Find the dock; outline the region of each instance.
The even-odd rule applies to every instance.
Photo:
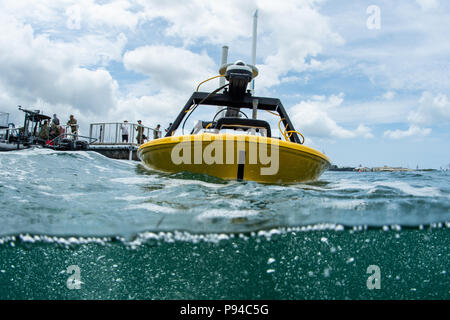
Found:
[[[91,143],[88,150],[97,152],[107,157],[115,159],[130,160],[140,161],[137,155],[137,150],[139,146],[137,139],[137,133],[136,129],[139,124],[133,123],[121,123],[116,122],[112,123],[94,123],[90,124],[89,136]],[[162,133],[153,128],[143,126],[144,129],[143,133],[146,138],[144,143],[153,139],[156,131],[158,133],[158,137],[162,137]],[[122,125],[125,125],[128,130],[128,142],[123,139]]]

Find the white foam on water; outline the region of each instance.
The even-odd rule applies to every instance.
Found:
[[[217,184],[196,180],[175,179],[170,179],[166,181],[166,186],[169,187],[176,187],[186,185],[199,185],[204,186],[210,188],[216,188],[214,189],[220,188],[234,184],[237,182],[231,181],[225,184]]]
[[[191,195],[187,192],[183,192],[179,194],[178,195],[177,197],[181,198],[188,197]]]
[[[441,191],[437,188],[433,187],[414,187],[405,182],[397,181],[382,181],[384,182],[379,182],[375,185],[380,186],[384,186],[394,188],[399,190],[403,192],[404,193],[409,194],[414,196],[427,197],[441,197],[442,195]]]
[[[247,203],[247,201],[240,199],[231,199],[225,198],[227,199],[216,199],[211,201],[211,203],[216,204],[221,204],[225,203],[225,204],[229,205],[234,208],[239,208],[245,206]],[[181,195],[180,196],[181,198]]]
[[[127,165],[133,167],[135,167],[141,162],[132,160],[131,161],[129,160],[117,159],[107,158],[111,160],[112,160],[121,164]]]
[[[367,206],[367,202],[363,200],[355,199],[350,199],[352,200],[347,199],[343,199],[343,200],[330,201],[329,205],[328,206],[335,209],[354,210],[359,210],[363,209]]]
[[[44,191],[40,191],[39,193],[45,195],[46,196],[53,197],[56,196],[52,193],[49,193]]]
[[[7,175],[15,180],[20,181],[28,180],[30,176],[34,176],[30,173],[32,172],[27,172],[27,171],[16,168],[14,168],[14,171],[10,170]]]
[[[42,190],[48,191],[52,191],[53,190],[50,186],[44,185],[37,185],[36,188]]]
[[[33,147],[26,149],[10,151],[5,154],[12,155],[26,156],[39,155],[44,155],[67,154],[76,154],[82,156],[91,160],[95,160],[95,158],[100,158],[102,157],[109,160],[110,159],[94,151],[81,151],[83,150],[75,151],[68,151],[54,150],[49,148],[45,148],[37,146],[33,146]]]
[[[74,199],[72,198],[77,198],[88,195],[87,193],[77,193],[63,194],[59,194],[55,193],[57,194],[53,194],[53,196],[60,197],[67,201]]]
[[[319,191],[331,190],[328,188],[326,188],[318,186],[303,184],[298,184],[290,186],[291,188],[300,189],[307,189]]]
[[[217,209],[210,209],[207,211],[205,211],[196,217],[196,219],[201,220],[215,218],[238,218],[245,217],[254,216],[258,214],[258,211],[252,210],[237,210]]]
[[[15,187],[10,185],[5,184],[7,185],[3,185],[3,187],[13,190],[19,190]]]
[[[320,224],[282,228],[276,228],[268,230],[261,230],[257,232],[251,232],[249,236],[241,233],[237,234],[229,233],[214,233],[198,234],[185,231],[159,232],[153,232],[149,231],[139,233],[131,242],[122,237],[113,237],[134,249],[150,240],[162,241],[172,243],[176,241],[197,243],[200,242],[210,242],[217,243],[221,241],[226,241],[238,237],[247,241],[249,238],[262,237],[269,241],[272,237],[290,233],[330,230],[340,232],[345,230],[344,225],[325,223]],[[20,234],[19,236],[0,236],[0,245],[9,244],[13,246],[17,240],[34,243],[35,242],[57,243],[67,246],[80,244],[95,243],[105,245],[114,238],[108,237],[68,237],[41,235]],[[450,228],[450,221],[442,223],[433,223],[427,227],[431,229],[438,228]],[[389,226],[383,226],[382,230],[389,232],[398,232],[400,226],[396,225]],[[355,257],[350,257],[345,261],[348,263],[354,262]],[[359,226],[357,230],[361,231],[366,230],[366,226]],[[354,232],[351,229],[347,232]],[[423,227],[418,230],[423,230]],[[268,262],[273,260],[269,259]]]
[[[406,182],[402,181],[386,181],[366,182],[355,180],[346,179],[342,179],[337,182],[330,184],[324,187],[302,184],[294,185],[301,188],[310,189],[320,191],[333,191],[350,190],[348,189],[366,191],[369,193],[372,193],[376,191],[378,187],[387,187],[391,188],[396,189],[406,194],[422,197],[440,197],[444,196],[438,188],[434,187],[416,187],[412,186]]]
[[[5,154],[9,155],[13,155],[26,156],[35,155],[50,154],[58,152],[58,151],[53,150],[45,148],[31,147],[33,148],[18,150],[14,151],[10,151]]]
[[[327,188],[321,188],[321,190],[331,190],[329,189],[336,190],[359,189],[360,190],[369,190],[373,188],[373,187],[377,185],[377,183],[365,183],[361,181],[344,179],[342,179],[337,182],[329,185],[328,186]]]
[[[313,185],[313,184],[300,183],[288,186],[279,186],[276,188],[296,189],[294,190],[301,189],[305,189],[319,191],[331,191],[335,190],[335,191],[351,189],[368,190],[372,188],[372,185],[369,183],[366,184],[360,181],[354,180],[345,179],[341,179],[341,180],[322,186]]]
[[[96,165],[93,166],[96,168],[101,172],[105,172],[110,171],[112,170],[109,168],[104,167]]]
[[[94,160],[94,159],[91,155],[90,153],[94,151],[87,152],[89,151],[69,151],[77,154],[78,154],[92,160]]]
[[[146,200],[150,197],[146,197],[130,195],[129,196],[117,197],[113,198],[116,200],[133,201]]]
[[[166,207],[151,203],[147,203],[144,203],[127,207],[127,209],[143,209],[154,212],[163,213],[169,213],[167,214],[176,213],[180,211],[178,210],[170,207]]]
[[[150,182],[160,182],[160,180],[155,176],[143,176],[141,177],[130,177],[116,178],[110,179],[111,182],[115,182],[123,184],[134,185],[146,184]]]

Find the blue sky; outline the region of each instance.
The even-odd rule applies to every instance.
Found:
[[[11,1],[1,0],[0,9],[0,111],[10,112],[12,121],[20,122],[17,105],[42,110],[48,114],[57,113],[63,120],[73,113],[81,124],[81,130],[87,133],[89,123],[101,121],[141,120],[151,128],[160,122],[164,128],[176,116],[199,82],[218,73],[222,45],[229,45],[229,61],[250,60],[252,16],[255,9],[259,10],[257,64],[260,74],[256,80],[256,95],[279,97],[288,110],[297,129],[306,135],[306,144],[325,152],[335,164],[377,166],[386,165],[439,168],[450,164],[450,76],[450,41],[450,2],[441,0],[356,1],[288,0],[277,2],[266,0],[234,1],[187,1],[121,0],[117,1],[71,0]],[[200,110],[193,118],[206,120],[211,114]],[[218,85],[218,81],[210,81],[202,90],[214,90]],[[276,121],[269,115],[263,115],[276,127]]]

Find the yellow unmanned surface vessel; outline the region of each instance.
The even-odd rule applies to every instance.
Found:
[[[194,92],[168,131],[165,137],[147,142],[139,147],[138,156],[146,167],[166,172],[188,172],[206,174],[224,179],[232,179],[254,181],[262,183],[292,183],[316,180],[330,165],[329,159],[322,153],[303,145],[304,139],[303,135],[295,130],[282,104],[279,99],[252,96],[246,86],[258,73],[257,68],[239,61],[234,64],[223,65],[219,73],[229,82],[210,93]],[[215,106],[219,108],[211,121],[197,121],[190,134],[184,134],[184,127],[187,119],[199,105]],[[267,111],[279,117],[279,129],[285,141],[272,137],[269,122],[256,118],[259,110]],[[252,118],[248,118],[241,109],[252,109]],[[182,125],[182,135],[173,134]]]

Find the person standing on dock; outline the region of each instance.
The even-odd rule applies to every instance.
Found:
[[[156,139],[161,138],[160,124],[159,123],[154,131],[154,137],[152,138]]]
[[[141,120],[138,120],[138,125],[136,129],[137,133],[137,137],[136,137],[138,144],[142,144],[144,139],[144,128]]]
[[[122,143],[128,143],[128,138],[129,134],[128,129],[128,121],[126,120],[125,119],[122,125],[121,124],[122,138]]]
[[[71,116],[70,114],[70,118],[68,122],[67,123],[68,126],[70,126],[72,135],[73,135],[75,141],[77,139],[78,131],[77,133],[78,124],[77,126],[77,121],[72,114]]]

